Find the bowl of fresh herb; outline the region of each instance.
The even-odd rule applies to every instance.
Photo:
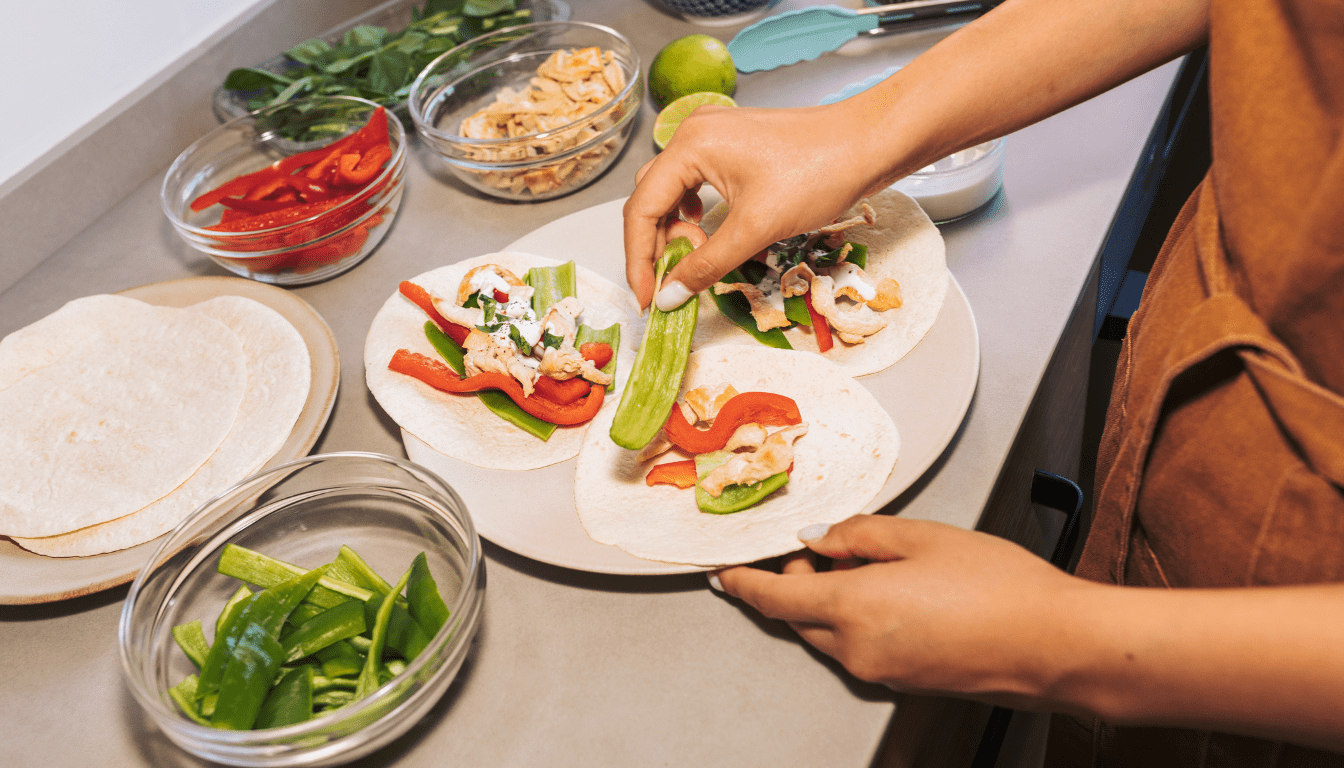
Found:
[[[354,96],[367,99],[391,109],[410,127],[404,101],[417,74],[435,58],[466,40],[506,27],[530,22],[567,20],[572,12],[564,0],[425,0],[391,0],[343,24],[256,65],[232,70],[214,96],[214,111],[224,121],[275,103],[318,94]]]
[[[133,583],[123,606],[118,635],[123,677],[133,698],[170,741],[199,758],[237,766],[328,766],[352,761],[392,741],[424,717],[453,682],[469,650],[480,618],[484,593],[484,564],[475,528],[459,496],[433,473],[405,460],[369,453],[334,453],[307,457],[252,476],[203,506],[165,539]]]

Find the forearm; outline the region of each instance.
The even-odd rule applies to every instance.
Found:
[[[1014,131],[1085,100],[1195,48],[1207,38],[1208,0],[1116,0],[1112,2],[1083,2],[1079,0],[1010,0],[942,41],[885,82],[841,104],[852,114],[844,124],[868,126],[871,133],[860,145],[883,149],[876,189],[953,152]]]
[[[1092,585],[1069,591],[1048,647],[1040,651],[1042,701],[1064,709],[1089,713],[1116,724],[1181,726],[1236,732],[1344,751],[1344,585],[1207,590],[1124,588]]]

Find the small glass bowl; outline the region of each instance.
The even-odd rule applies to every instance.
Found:
[[[1002,137],[955,153],[896,182],[892,187],[912,197],[919,204],[934,223],[941,224],[962,218],[980,209],[994,197],[1001,187],[1007,139]]]
[[[394,740],[424,716],[449,686],[463,662],[479,624],[484,594],[484,569],[479,538],[459,496],[437,476],[416,464],[382,455],[366,453],[333,453],[293,461],[250,477],[196,511],[164,540],[133,582],[122,609],[118,635],[122,673],[131,694],[170,740],[197,757],[235,766],[329,766],[352,761]],[[451,612],[449,621],[401,674],[366,698],[303,723],[255,731],[222,730],[199,725],[181,713],[167,691],[196,669],[172,638],[172,627],[198,619],[209,628],[239,582],[216,571],[220,550],[230,542],[307,569],[333,561],[341,545],[349,545],[381,575],[394,582],[420,552],[425,552],[430,570]]]
[[[635,49],[625,37],[611,28],[584,22],[548,22],[521,25],[474,38],[443,54],[422,71],[412,86],[407,102],[415,127],[429,148],[443,159],[457,177],[475,189],[492,196],[513,201],[541,201],[571,193],[594,181],[617,157],[630,137],[642,99],[641,64]],[[618,95],[582,118],[553,129],[510,138],[492,139],[467,138],[460,133],[463,121],[495,102],[498,94],[507,87],[518,93],[527,90],[539,67],[554,51],[584,49],[592,46],[611,53],[624,81]]]
[[[256,171],[292,155],[318,149],[362,128],[378,106],[372,102],[351,97],[318,97],[277,104],[230,120],[190,145],[171,166],[161,188],[161,203],[168,220],[187,243],[233,273],[262,282],[289,286],[318,282],[347,271],[368,256],[386,234],[400,206],[404,185],[407,136],[399,120],[388,114],[388,135],[393,155],[380,173],[349,200],[305,219],[275,227],[247,232],[219,232],[207,228],[219,222],[223,207],[217,204],[200,211],[191,210],[191,201],[237,176]],[[286,138],[286,131],[320,127],[325,138],[304,143]]]

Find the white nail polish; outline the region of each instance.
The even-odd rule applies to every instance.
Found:
[[[712,571],[707,573],[707,577],[710,587],[716,591],[723,592],[724,590],[717,573],[718,572]]]
[[[805,542],[818,540],[824,537],[828,531],[830,526],[828,524],[818,523],[804,527],[797,534],[798,539]]]
[[[693,294],[679,281],[671,281],[664,284],[656,296],[656,305],[660,310],[665,312],[672,311],[686,302]]]

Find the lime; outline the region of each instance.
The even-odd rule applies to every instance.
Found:
[[[660,108],[679,98],[698,92],[715,92],[730,96],[735,92],[736,70],[727,47],[722,41],[705,34],[694,34],[672,41],[657,54],[649,68],[648,83],[651,96]]]
[[[715,92],[698,92],[682,96],[666,106],[659,112],[654,125],[653,136],[655,144],[659,150],[664,149],[683,120],[697,107],[703,105],[736,106],[735,101],[728,96]]]

